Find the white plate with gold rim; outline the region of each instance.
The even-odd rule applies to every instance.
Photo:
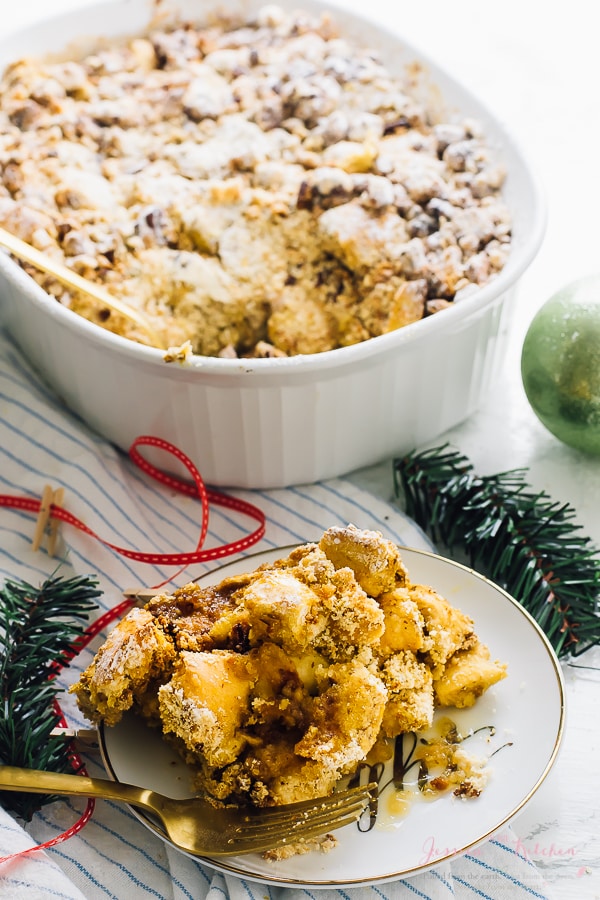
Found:
[[[377,820],[369,831],[355,824],[337,831],[338,846],[326,853],[314,852],[273,863],[254,853],[221,859],[205,857],[197,858],[214,869],[267,884],[317,888],[373,885],[420,873],[475,848],[508,823],[530,801],[555,762],[563,734],[565,715],[565,688],[560,665],[545,635],[528,613],[506,592],[469,568],[426,551],[401,548],[412,581],[430,585],[474,619],[477,634],[490,648],[492,656],[508,664],[508,677],[493,687],[470,710],[444,710],[439,713],[451,717],[462,735],[475,733],[464,742],[465,751],[489,759],[489,780],[479,797],[466,800],[449,793],[427,803],[412,784],[416,778],[415,770],[407,776],[406,789],[415,797],[403,813],[393,783],[383,790]],[[116,780],[138,784],[175,797],[191,796],[190,771],[155,731],[149,729],[132,714],[115,727],[101,729],[101,751],[107,771]],[[199,580],[204,586],[287,554],[289,548],[254,555],[223,566]],[[159,826],[139,810],[133,810],[144,824],[166,840]],[[382,786],[392,780],[391,762],[381,780]]]

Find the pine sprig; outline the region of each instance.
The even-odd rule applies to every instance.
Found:
[[[469,459],[445,445],[394,460],[395,493],[403,501],[406,511],[431,537],[435,543],[451,552],[460,549],[471,566],[507,590],[538,621],[559,657],[579,655],[600,642],[600,558],[590,539],[581,535],[581,526],[575,523],[575,510],[568,504],[555,503],[544,491],[535,492],[526,484],[526,469],[516,469],[485,477],[475,475]]]
[[[60,691],[54,677],[71,656],[73,644],[84,634],[87,617],[96,608],[95,599],[101,595],[95,580],[87,576],[63,579],[54,575],[37,588],[24,582],[6,581],[0,593],[0,686],[2,706],[0,714],[0,764],[62,772],[70,769],[69,747],[62,738],[50,735],[61,719],[55,700]],[[0,799],[5,807],[27,820],[44,804],[55,798],[48,796],[4,791],[0,793]]]

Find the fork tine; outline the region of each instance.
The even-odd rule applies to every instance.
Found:
[[[334,810],[340,811],[344,804],[355,802],[363,803],[368,799],[376,795],[378,785],[374,782],[366,785],[351,788],[326,796],[279,806],[256,809],[246,812],[242,819],[244,830],[265,826],[272,823],[276,825],[285,822]]]
[[[360,817],[364,808],[359,808],[341,818],[337,817],[319,824],[306,823],[301,825],[298,829],[293,831],[283,843],[288,843],[291,841],[304,840],[321,836],[331,831],[338,830],[346,825],[356,822]]]
[[[308,834],[322,834],[328,831],[341,827],[340,822],[352,822],[361,816],[365,808],[364,803],[354,805],[346,809],[340,814],[331,813],[318,817],[313,817],[305,821],[292,822],[287,827],[268,827],[256,830],[251,833],[247,833],[241,830],[232,835],[230,839],[241,846],[247,844],[253,844],[257,841],[271,842],[283,836],[287,841],[298,839]]]
[[[322,804],[318,813],[308,811],[298,819],[298,814],[273,822],[257,822],[249,826],[240,825],[233,829],[228,838],[228,844],[233,848],[245,853],[250,849],[256,851],[283,846],[317,837],[355,822],[365,810],[368,802],[373,799],[372,791],[376,785],[371,785],[362,789],[343,792],[346,798],[342,804]]]
[[[364,788],[343,792],[338,802],[333,803],[333,797],[310,804],[297,811],[290,811],[288,806],[282,807],[279,815],[249,818],[235,829],[235,833],[251,839],[257,835],[275,833],[286,828],[298,828],[304,825],[318,825],[324,822],[330,822],[345,816],[353,814],[357,811],[362,812],[368,802],[373,799],[373,785]]]
[[[313,821],[301,823],[296,828],[286,832],[280,830],[270,834],[265,834],[258,837],[249,837],[242,833],[238,836],[228,838],[227,842],[233,851],[241,853],[251,852],[259,852],[305,841],[319,837],[357,821],[363,811],[363,807],[359,807],[351,813],[342,817],[331,816],[316,825]]]

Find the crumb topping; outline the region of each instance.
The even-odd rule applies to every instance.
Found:
[[[245,19],[216,18],[209,24],[153,24],[145,34],[63,60],[19,59],[7,68],[0,83],[0,225],[88,279],[103,284],[117,298],[143,314],[163,342],[168,362],[185,362],[191,352],[206,356],[270,358],[321,352],[367,340],[446,309],[502,270],[510,250],[511,220],[501,194],[505,174],[477,123],[463,118],[441,121],[412,94],[415,71],[393,75],[374,51],[348,40],[329,14],[315,15],[267,6]],[[26,267],[32,276],[64,305],[111,331],[145,343],[150,339],[133,321]]]

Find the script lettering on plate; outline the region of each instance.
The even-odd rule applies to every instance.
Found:
[[[469,773],[464,773],[462,780],[456,778],[457,768],[453,755],[457,746],[470,739],[487,734],[487,742],[496,734],[494,726],[486,725],[462,735],[452,720],[445,717],[436,722],[435,731],[427,736],[409,732],[397,736],[394,741],[391,766],[383,762],[361,763],[349,781],[349,787],[372,782],[378,785],[377,793],[357,823],[360,832],[367,832],[373,829],[383,811],[381,800],[386,791],[387,795],[385,812],[395,819],[407,813],[412,802],[419,799],[432,800],[452,791],[455,796],[475,798],[481,792],[469,779]],[[512,744],[508,742],[489,752],[488,758]]]

